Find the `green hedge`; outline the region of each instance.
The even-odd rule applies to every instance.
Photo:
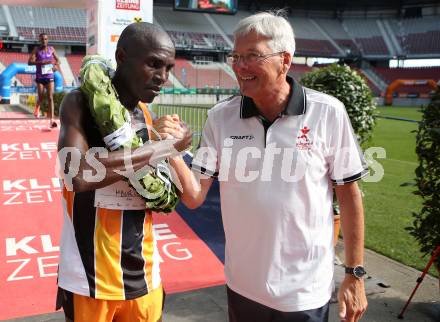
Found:
[[[354,70],[345,65],[332,64],[325,67],[317,68],[305,74],[301,80],[302,84],[307,87],[333,96],[340,100],[344,104],[351,121],[354,131],[358,137],[360,143],[362,144],[367,141],[370,137],[375,124],[374,114],[376,107],[375,101],[372,93],[365,79]]]
[[[413,213],[414,220],[413,226],[407,228],[420,244],[420,248],[423,253],[428,254],[432,253],[437,246],[440,246],[440,88],[437,89],[430,104],[422,109],[423,114],[422,121],[419,125],[416,138],[416,152],[418,156],[419,165],[416,169],[416,178],[417,190],[415,194],[421,196],[423,201],[423,205],[419,213]],[[437,257],[437,263],[440,268],[440,257]]]

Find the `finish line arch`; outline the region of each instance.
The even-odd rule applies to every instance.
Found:
[[[398,79],[394,81],[387,87],[385,95],[385,105],[392,105],[393,99],[393,92],[397,89],[402,86],[418,86],[427,85],[433,89],[431,90],[435,90],[437,88],[437,84],[435,80],[430,79],[424,80],[402,79]]]
[[[11,82],[13,77],[18,74],[36,74],[36,66],[30,66],[24,63],[11,63],[0,75],[0,95],[1,99],[0,103],[5,104],[9,104],[11,95],[10,91],[11,87]],[[54,75],[54,82],[55,92],[61,92],[63,89],[63,79],[62,74],[55,70]]]

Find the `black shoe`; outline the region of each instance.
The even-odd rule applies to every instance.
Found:
[[[53,128],[57,128],[57,123],[56,122],[52,122],[50,125],[51,130]]]

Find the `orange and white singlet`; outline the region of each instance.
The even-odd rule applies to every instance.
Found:
[[[124,300],[133,299],[149,293],[161,285],[159,270],[159,258],[153,233],[152,214],[149,209],[131,210],[108,209],[95,207],[96,191],[78,192],[68,191],[64,186],[62,201],[64,216],[64,221],[60,246],[61,248],[58,279],[58,286],[73,293],[98,299],[109,300]],[[85,125],[89,147],[104,146],[96,126],[92,121],[87,121]],[[151,125],[151,118],[145,106],[141,106],[142,109],[136,109],[138,119]],[[148,131],[143,131],[143,141],[148,140]]]

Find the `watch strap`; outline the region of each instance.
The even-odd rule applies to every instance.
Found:
[[[359,265],[358,265],[354,267],[343,266],[345,267],[345,273],[348,274],[349,274],[357,278],[361,278],[366,275],[366,272],[363,266]]]

